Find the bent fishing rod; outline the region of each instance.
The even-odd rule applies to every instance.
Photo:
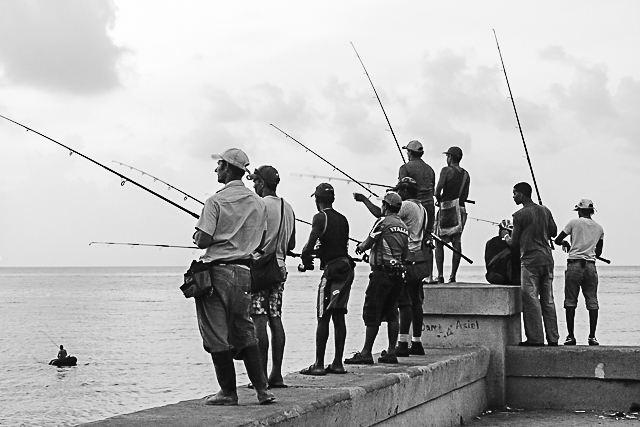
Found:
[[[322,160],[331,165],[334,169],[338,171],[344,175],[355,183],[359,185],[366,190],[372,195],[377,198],[379,197],[368,188],[364,185],[347,174],[313,151],[274,125],[270,124],[275,128],[281,132],[289,138],[293,140],[315,155]],[[471,259],[465,256],[462,252],[458,250],[453,246],[443,240],[438,236],[433,233],[429,233],[433,238],[441,243],[455,253],[459,255],[464,259],[471,264],[474,262]]]
[[[517,111],[515,103],[510,86],[505,67],[498,42],[497,36],[495,30],[493,30],[495,39],[501,62],[507,85],[510,97],[512,103],[518,126],[530,170],[538,199],[539,204],[542,205],[543,204],[541,198],[532,166],[532,165],[528,151]]]
[[[60,347],[43,331],[41,331],[56,347]]]
[[[130,182],[140,188],[146,191],[189,214],[197,219],[199,216],[174,202],[166,198],[144,186],[104,165],[89,157],[57,141],[35,130],[2,115],[0,117],[36,134],[41,136],[51,141],[68,150],[70,155],[72,154],[76,154],[105,169],[121,178],[121,186],[124,186],[126,182]]]
[[[388,117],[379,96],[378,95],[376,90],[363,62],[360,57],[353,43],[350,42],[359,60],[370,83],[384,115],[394,139],[403,161],[406,165],[406,161],[402,152],[402,150],[393,130]]]

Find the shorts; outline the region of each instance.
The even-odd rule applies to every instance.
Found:
[[[346,314],[351,288],[354,278],[354,269],[349,258],[343,257],[329,261],[325,266],[324,271],[318,288],[317,301],[317,317],[321,318],[330,313],[337,312]]]
[[[576,308],[580,289],[581,289],[585,300],[587,310],[595,310],[599,309],[599,305],[597,297],[598,281],[598,277],[595,263],[591,262],[586,262],[583,268],[580,261],[569,263],[565,272],[565,291],[564,308]]]
[[[284,286],[285,281],[280,284],[251,295],[251,306],[250,315],[266,315],[269,317],[281,317],[282,313],[282,306]]]
[[[253,322],[250,315],[251,298],[249,294],[251,285],[250,268],[240,265],[219,265],[211,268],[213,290],[208,296],[195,299],[198,324],[203,341],[205,351],[213,353],[231,350],[238,352],[245,348],[258,343]]]
[[[380,326],[383,320],[389,323],[398,322],[398,299],[402,292],[404,285],[402,277],[389,275],[386,271],[373,270],[369,276],[369,283],[365,293],[365,298],[363,310],[363,319],[366,326]]]
[[[421,307],[424,300],[424,292],[422,280],[428,275],[428,267],[426,262],[421,262],[419,263],[405,265],[406,272],[405,279],[405,284],[402,292],[399,298],[398,307],[411,306]]]

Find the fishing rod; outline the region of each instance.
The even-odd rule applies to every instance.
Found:
[[[472,219],[472,220],[484,222],[489,223],[493,225],[501,225],[499,224],[501,223],[488,220],[477,218],[469,216],[467,216],[468,219]]]
[[[70,155],[75,153],[76,154],[105,169],[121,178],[121,186],[124,186],[126,182],[130,182],[142,189],[169,203],[196,218],[199,218],[199,216],[174,202],[166,198],[144,186],[104,165],[81,153],[49,137],[35,130],[2,115],[0,117],[17,125],[25,129],[41,136],[59,145],[68,150]]]
[[[355,182],[353,180],[341,178],[319,175],[303,174],[293,173],[290,175],[296,176],[327,179],[329,181],[333,180],[346,182],[349,183]],[[370,186],[375,186],[390,189],[395,188],[392,186],[386,185],[368,182],[364,181],[359,181],[363,184]]]
[[[353,43],[350,42],[360,62],[371,85],[375,95],[379,103],[394,139],[403,161],[406,165],[406,161],[403,154],[400,146],[391,125],[388,117],[381,101],[378,95],[376,90],[363,62],[360,57]]]
[[[92,244],[109,245],[115,245],[138,246],[154,247],[167,248],[174,248],[195,249],[201,249],[194,246],[181,246],[175,245],[155,244],[135,243],[113,242],[100,242],[94,241],[89,243],[90,247]]]
[[[508,79],[505,66],[503,60],[498,42],[497,36],[495,30],[493,30],[502,66],[506,81],[514,111],[518,125],[519,130],[523,144],[526,156],[532,177],[534,185],[538,199],[539,204],[542,205],[543,204],[541,198],[532,166],[530,158],[526,144],[523,133],[516,107]]]
[[[56,347],[60,347],[43,331],[41,331]]]
[[[359,185],[372,195],[375,197],[379,197],[365,186],[334,165],[324,158],[291,136],[273,124],[269,124],[273,127],[285,135],[286,137],[291,139],[322,160],[331,166],[333,169],[338,171],[350,179],[355,183]]]
[[[143,175],[149,176],[149,177],[153,178],[154,182],[158,181],[168,186],[168,189],[171,190],[171,189],[175,190],[184,196],[184,201],[191,199],[195,201],[199,201],[194,197],[188,194],[166,182],[154,176],[134,167],[115,160],[111,161],[122,166],[128,167],[130,170],[134,170],[139,172]]]
[[[161,182],[169,187],[169,189],[173,189],[177,191],[185,196],[185,202],[189,198],[198,203],[204,206],[205,203],[198,199],[194,197],[189,195],[183,191],[172,185],[148,173],[136,168],[114,160],[113,162],[117,163],[121,165],[140,172],[144,175],[148,176],[154,179],[154,181],[158,181]],[[88,244],[91,245],[91,243],[108,244],[137,245],[145,246],[142,244],[137,244],[101,242],[92,242]],[[296,221],[306,224],[310,226],[313,225],[311,223],[301,219],[295,218]],[[348,239],[359,244],[361,242],[354,239],[350,238]],[[176,246],[156,245],[158,246],[175,247],[180,247]],[[199,249],[198,247],[193,249]],[[192,248],[190,247],[184,247],[187,248]],[[198,218],[198,216],[195,217]]]
[[[607,259],[603,258],[599,256],[596,256],[596,260],[597,259],[601,261],[606,263],[607,264],[611,264],[611,261]]]

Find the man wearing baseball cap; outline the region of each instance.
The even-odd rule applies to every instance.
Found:
[[[574,321],[579,291],[582,290],[589,315],[589,321],[590,329],[588,339],[588,345],[599,345],[595,335],[598,317],[599,306],[597,297],[598,277],[595,264],[596,258],[601,255],[603,247],[604,232],[602,227],[591,218],[595,211],[593,201],[589,199],[583,199],[573,208],[578,214],[578,218],[570,220],[555,240],[556,245],[562,245],[563,251],[568,252],[567,267],[565,274],[565,294],[564,307],[566,311],[566,320],[568,332],[564,345],[576,345],[576,339],[574,333]],[[564,240],[567,236],[571,236],[571,244]]]
[[[280,180],[279,173],[272,165],[262,165],[246,178],[253,181],[255,193],[261,197],[267,207],[267,227],[264,245],[264,253],[253,260],[258,261],[275,253],[278,265],[286,279],[286,254],[295,248],[295,215],[291,205],[275,193]],[[251,295],[251,316],[255,325],[261,356],[264,374],[267,375],[267,367],[269,344],[269,338],[267,334],[267,324],[271,332],[272,364],[271,372],[267,377],[270,388],[286,388],[282,374],[282,365],[286,338],[284,329],[281,319],[284,282]]]
[[[353,357],[345,360],[345,364],[373,364],[372,348],[382,321],[386,319],[388,326],[388,347],[378,359],[378,363],[398,363],[395,349],[399,331],[398,300],[402,292],[404,284],[404,263],[408,254],[409,232],[405,224],[398,215],[402,205],[402,199],[397,193],[390,191],[383,197],[381,209],[383,217],[376,221],[367,239],[356,247],[356,253],[363,254],[366,250],[371,249],[369,260],[371,271],[365,297],[363,316],[366,328],[365,341],[361,351],[355,353]]]
[[[510,285],[520,285],[520,256],[518,247],[512,247],[507,244],[505,240],[506,236],[510,236],[513,229],[512,221],[508,219],[503,219],[498,226],[498,235],[487,241],[485,248],[485,260],[486,272],[485,277],[489,284]]]
[[[354,269],[355,265],[348,254],[349,226],[347,219],[332,207],[335,197],[333,186],[327,183],[320,183],[311,196],[315,198],[316,207],[318,211],[312,219],[312,227],[308,240],[301,253],[302,263],[299,271],[314,270],[313,261],[314,256],[320,259],[320,267],[323,272],[318,288],[317,300],[316,357],[314,363],[299,372],[306,375],[346,374],[342,361],[347,332],[345,318],[351,288],[354,278]],[[333,322],[335,333],[335,352],[333,362],[325,367],[324,362],[326,347],[329,335],[329,321]],[[318,241],[320,246],[315,249]]]
[[[421,203],[427,212],[427,232],[429,236],[434,232],[435,211],[434,198],[435,173],[432,167],[423,160],[424,150],[423,145],[417,140],[412,140],[407,145],[402,148],[407,150],[408,162],[399,168],[398,177],[398,181],[407,177],[412,178],[416,182],[418,190],[417,198]],[[425,252],[427,259],[428,282],[433,283],[432,277],[433,273],[433,255],[432,246],[429,244]]]
[[[252,254],[261,244],[266,231],[267,215],[265,204],[260,197],[245,187],[241,179],[248,170],[249,159],[241,149],[231,148],[220,154],[211,155],[213,159],[219,161],[216,170],[217,181],[225,185],[206,201],[193,236],[194,243],[206,252],[199,259],[209,265],[212,288],[208,295],[195,299],[198,323],[205,351],[211,354],[220,390],[217,394],[209,396],[204,400],[206,405],[238,405],[234,358],[243,360],[248,375],[256,390],[259,403],[266,404],[275,400],[275,396],[267,390],[267,381],[263,371],[254,325],[249,314],[251,301],[249,294],[251,286],[250,265]]]
[[[460,263],[461,243],[461,237],[467,217],[465,205],[469,192],[470,177],[467,171],[459,165],[463,155],[462,151],[459,147],[453,146],[443,153],[447,156],[447,166],[441,170],[438,182],[435,191],[435,196],[438,202],[439,208],[435,226],[436,234],[444,241],[450,243],[458,252],[452,252],[452,267],[449,282],[455,282],[458,268]],[[444,246],[441,241],[436,240],[435,256],[438,273],[437,283],[444,283],[443,269],[444,265]]]

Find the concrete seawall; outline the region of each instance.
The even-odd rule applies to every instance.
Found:
[[[287,375],[285,380],[290,388],[274,390],[279,402],[266,406],[258,405],[253,391],[245,387],[239,388],[240,407],[206,407],[201,400],[187,401],[85,424],[92,427],[145,426],[166,426],[189,427],[214,425],[225,426],[257,426],[261,425],[292,426],[367,426],[376,424],[388,426],[457,426],[480,414],[486,407],[486,378],[491,353],[485,348],[465,348],[461,349],[428,349],[426,356],[414,356],[402,359],[402,363],[397,365],[347,366],[349,373],[345,375],[329,375],[320,377],[306,376],[297,373]]]

